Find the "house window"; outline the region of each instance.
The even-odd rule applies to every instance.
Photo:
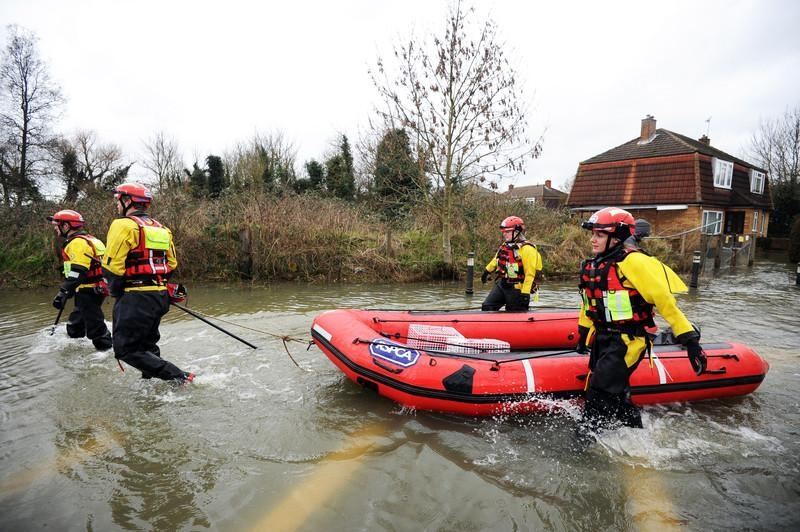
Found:
[[[536,202],[536,198],[534,197],[528,197],[524,200],[529,204],[535,204]]]
[[[758,225],[759,213],[758,211],[754,211],[753,213],[752,232],[758,232]]]
[[[730,189],[732,181],[733,167],[734,166],[732,162],[726,161],[720,159],[714,158],[713,161],[714,162],[713,166],[714,186],[717,187]]]
[[[750,186],[750,190],[752,193],[761,194],[763,193],[765,180],[765,173],[752,169],[751,172]]]
[[[716,235],[721,233],[723,213],[720,211],[703,211],[702,224],[701,232],[704,234]]]

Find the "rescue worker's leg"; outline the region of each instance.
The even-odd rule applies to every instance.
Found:
[[[188,374],[150,350],[154,344],[153,330],[157,331],[160,320],[168,308],[169,302],[167,294],[163,292],[127,292],[117,300],[114,307],[113,332],[115,357],[140,370],[145,378],[155,377],[165,380],[184,380]]]
[[[86,336],[86,330],[80,306],[79,306],[76,293],[74,297],[74,309],[70,314],[66,326],[66,330],[69,337],[74,338],[81,338]]]
[[[644,338],[615,333],[602,332],[597,334],[593,345],[590,380],[585,403],[584,422],[592,429],[601,428],[615,422],[620,422],[632,427],[641,427],[641,416],[638,408],[630,400],[629,377],[638,364],[646,347]]]
[[[482,304],[481,311],[496,311],[501,309],[506,302],[505,294],[501,286],[502,282],[501,280],[494,285]]]
[[[506,301],[506,311],[525,311],[529,309],[529,298],[527,302],[522,302],[522,294],[520,290],[513,287],[512,285],[504,289]]]
[[[95,347],[99,350],[106,350],[112,348],[112,340],[111,335],[105,323],[102,307],[104,296],[95,293],[94,290],[83,290],[76,293],[76,306],[80,308],[81,313],[86,331],[86,336],[91,339]]]

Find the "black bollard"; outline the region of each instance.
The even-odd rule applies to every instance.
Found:
[[[698,288],[698,277],[700,272],[701,260],[701,251],[695,251],[694,253],[691,274],[690,288]]]
[[[800,263],[799,261],[797,265],[796,276],[796,285],[799,286],[800,286]]]
[[[473,286],[474,264],[474,260],[475,252],[468,252],[467,264],[466,285],[465,293],[468,295],[473,295]]]

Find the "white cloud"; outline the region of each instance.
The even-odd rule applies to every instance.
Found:
[[[69,99],[61,129],[95,128],[103,141],[120,143],[130,155],[141,151],[141,141],[161,129],[177,138],[187,158],[222,152],[256,132],[283,131],[299,148],[298,162],[321,156],[339,131],[354,137],[367,119],[376,96],[366,71],[379,53],[387,54],[398,40],[442,26],[447,6],[445,1],[374,2],[366,0],[271,2],[69,2],[26,0],[5,0],[0,7],[0,20],[34,30],[40,38],[40,50]],[[517,185],[539,183],[550,177],[557,186],[571,177],[579,162],[636,136],[643,115],[654,114],[659,126],[698,138],[706,129],[705,119],[711,115],[710,135],[714,146],[740,156],[760,118],[781,114],[785,107],[797,105],[800,82],[800,40],[795,37],[800,5],[793,1],[742,2],[681,0],[655,5],[649,2],[564,2],[502,1],[477,3],[478,13],[491,12],[515,59],[530,99],[532,132],[546,131],[543,157],[531,163],[526,174],[515,181]]]

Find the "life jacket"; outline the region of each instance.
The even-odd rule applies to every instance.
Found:
[[[84,284],[93,284],[103,281],[102,259],[106,249],[102,241],[86,233],[79,233],[73,235],[65,241],[62,247],[61,252],[62,259],[64,260],[63,267],[64,276],[68,278],[70,275],[72,264],[71,260],[66,251],[67,246],[76,238],[80,238],[86,241],[89,246],[92,250],[92,255],[90,258],[90,266],[88,270]]]
[[[170,248],[171,242],[171,233],[157,221],[147,216],[142,217],[131,214],[127,216],[139,226],[139,239],[137,247],[129,251],[125,261],[125,271],[124,276],[127,281],[151,281],[160,284],[163,276],[169,272],[167,257],[167,252]]]
[[[620,247],[618,250],[604,257],[585,260],[582,264],[579,286],[587,315],[599,328],[619,328],[625,331],[639,331],[655,325],[653,318],[653,305],[647,302],[635,288],[629,288],[623,285],[624,278],[617,265],[630,253],[637,253],[642,251]]]
[[[500,276],[510,283],[518,283],[524,281],[525,273],[522,260],[518,250],[527,245],[536,248],[533,244],[527,241],[523,241],[518,243],[512,243],[504,242],[500,247],[497,253],[497,270]]]

